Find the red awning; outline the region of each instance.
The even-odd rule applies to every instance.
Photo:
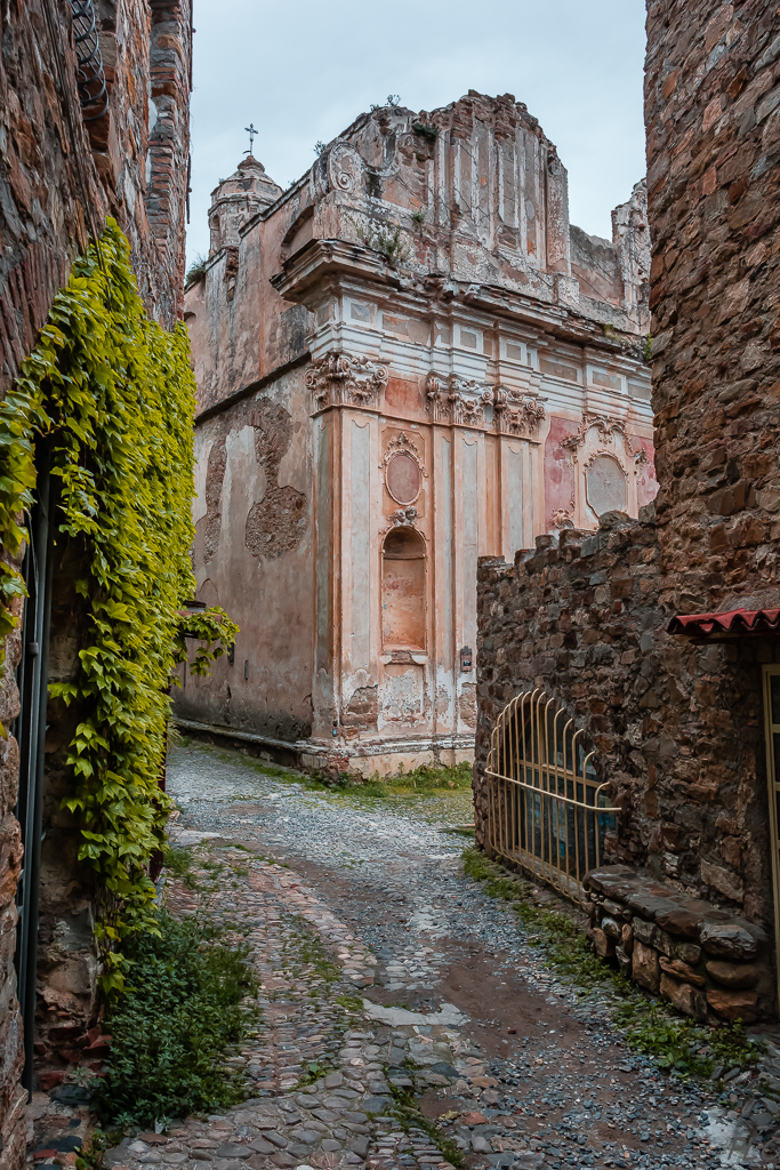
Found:
[[[701,639],[719,640],[726,638],[738,638],[755,636],[780,635],[780,609],[764,609],[751,611],[740,609],[726,612],[696,614],[675,616],[670,622],[667,629],[670,634],[676,634]]]

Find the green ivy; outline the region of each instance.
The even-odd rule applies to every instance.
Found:
[[[181,663],[188,659],[190,669],[193,674],[203,676],[208,674],[212,663],[230,650],[235,641],[238,631],[238,627],[221,607],[213,606],[205,609],[193,609],[185,611],[181,614],[177,630],[175,653],[176,662]],[[187,641],[194,641],[199,644],[192,650],[187,646]]]
[[[154,888],[147,874],[148,860],[163,841],[168,804],[158,785],[164,762],[170,676],[181,646],[181,612],[195,588],[190,563],[194,384],[185,329],[181,323],[169,335],[146,315],[130,264],[127,240],[111,219],[102,237],[77,261],[67,287],[56,296],[35,350],[26,360],[15,386],[0,407],[0,528],[6,561],[0,564],[0,637],[14,626],[14,601],[25,589],[14,563],[24,538],[21,516],[32,504],[35,487],[35,442],[45,436],[52,452],[52,475],[58,484],[58,542],[69,540],[79,552],[80,573],[75,586],[85,608],[87,633],[80,643],[78,673],[72,681],[51,685],[50,694],[75,710],[78,722],[66,755],[72,784],[64,803],[81,828],[80,858],[93,867],[101,895],[99,931],[105,991],[123,986],[122,945],[134,931],[155,929]]]

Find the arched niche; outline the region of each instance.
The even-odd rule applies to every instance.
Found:
[[[382,638],[384,651],[403,650],[425,651],[426,646],[426,605],[425,601],[426,555],[425,544],[420,534],[410,527],[400,527],[390,530],[385,538],[382,553]]]

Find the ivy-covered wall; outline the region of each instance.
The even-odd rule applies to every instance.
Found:
[[[106,991],[122,985],[121,946],[129,931],[149,928],[153,893],[147,865],[162,839],[167,803],[159,787],[164,760],[170,676],[179,648],[180,611],[194,591],[190,565],[194,384],[183,325],[168,333],[147,317],[130,265],[127,241],[112,220],[101,238],[77,261],[67,287],[57,295],[37,344],[0,409],[0,525],[3,548],[14,554],[24,537],[19,518],[35,499],[36,443],[47,439],[56,500],[50,701],[42,878],[39,1052],[82,1044],[94,1010],[95,976]],[[7,562],[0,565],[0,634],[10,629],[21,584],[17,568]]]
[[[191,86],[192,0],[94,0],[107,89],[107,107],[103,117],[86,122],[80,107],[70,5],[28,0],[3,5],[0,45],[0,239],[0,402],[11,389],[24,361],[34,349],[58,291],[67,284],[76,258],[101,234],[108,214],[114,217],[129,240],[132,266],[147,313],[166,329],[172,329],[181,311],[189,140],[189,93]],[[19,831],[15,816],[19,767],[18,745],[12,735],[0,740],[0,1166],[14,1170],[24,1162],[26,1092],[20,1087],[21,1033],[14,969],[16,934],[15,894],[21,857]],[[62,596],[55,598],[54,665],[69,679],[68,663],[87,617],[69,598],[61,564],[57,583]],[[14,674],[22,644],[19,624],[5,639],[5,670],[0,681],[0,720],[10,731],[20,703]],[[62,757],[79,720],[73,704],[57,730],[63,746],[48,755]],[[60,888],[67,900],[73,887],[61,884],[54,868],[50,889]],[[73,923],[78,898],[66,908]],[[5,547],[4,560],[13,559],[13,552]],[[89,936],[89,914],[82,933]],[[57,817],[73,816],[58,809]],[[20,596],[11,603],[20,610]]]

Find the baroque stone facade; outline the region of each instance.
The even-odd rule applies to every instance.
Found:
[[[55,293],[67,281],[72,261],[112,214],[130,239],[134,269],[149,312],[169,329],[182,311],[184,222],[188,166],[191,29],[191,0],[94,0],[106,94],[98,81],[90,94],[80,93],[70,5],[40,0],[6,0],[2,7],[0,143],[0,394],[5,395],[46,318]],[[86,1043],[95,994],[89,881],[76,865],[57,801],[57,753],[66,737],[58,712],[51,713],[47,755],[50,765],[42,865],[40,974],[38,1042],[45,1053]],[[14,815],[18,797],[19,744],[8,734],[0,749],[0,1159],[4,1170],[23,1164],[26,1094],[20,1085],[23,1051],[14,962],[17,917],[15,896],[22,858],[19,826]],[[65,573],[55,581],[52,671],[66,672],[79,644]],[[0,697],[0,721],[11,730],[20,707],[15,673],[22,651],[21,626],[5,644],[5,671]]]
[[[201,601],[223,604],[242,627],[232,661],[219,662],[209,680],[188,677],[176,703],[181,719],[289,750],[305,762],[383,773],[426,761],[472,758],[475,714],[476,565],[478,554],[507,554],[549,529],[595,526],[599,513],[618,506],[633,514],[655,494],[646,366],[648,239],[642,183],[614,214],[613,241],[596,239],[569,225],[566,171],[538,124],[510,94],[494,99],[473,92],[443,109],[417,113],[391,105],[361,116],[323,151],[309,172],[283,193],[251,155],[214,193],[210,216],[211,250],[204,277],[187,291],[186,308],[199,391],[195,565]]]
[[[491,728],[501,708],[519,691],[543,685],[574,717],[595,757],[594,764],[622,812],[606,843],[608,860],[629,865],[652,885],[667,882],[666,897],[693,896],[703,921],[714,912],[750,923],[763,973],[742,982],[738,1014],[725,994],[699,996],[701,970],[684,979],[681,967],[654,981],[666,997],[700,1015],[706,1010],[747,1019],[770,1010],[766,982],[769,937],[777,933],[772,874],[778,860],[774,741],[764,730],[771,713],[763,702],[780,656],[772,616],[780,603],[777,575],[778,508],[780,504],[777,315],[778,199],[780,61],[775,12],[758,3],[713,5],[649,0],[646,82],[649,222],[652,242],[653,396],[659,490],[657,505],[633,523],[625,516],[604,517],[597,536],[563,532],[557,548],[548,539],[510,565],[485,560],[480,567],[477,774],[478,835],[485,841],[485,769]],[[693,629],[697,639],[668,632],[673,617],[746,611],[740,622],[674,623],[671,629]],[[590,902],[596,938],[604,950],[602,909],[598,896]]]

